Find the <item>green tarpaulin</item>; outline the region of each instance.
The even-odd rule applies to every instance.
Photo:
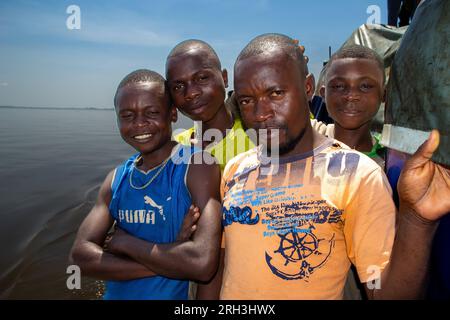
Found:
[[[449,50],[450,28],[450,0],[425,0],[418,7],[412,22],[402,39],[392,64],[390,78],[387,89],[386,114],[386,122],[396,127],[406,128],[424,131],[430,131],[435,128],[439,129],[441,136],[441,145],[433,157],[434,161],[450,165],[450,141],[449,137],[450,117],[450,59]],[[388,146],[401,151],[403,147],[395,144],[407,144],[418,138],[413,134],[403,141],[398,141]]]

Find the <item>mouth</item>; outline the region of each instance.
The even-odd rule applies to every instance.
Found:
[[[263,126],[265,127],[258,128],[258,135],[259,143],[268,144],[272,144],[271,143],[280,141],[285,133],[283,128],[279,126]]]
[[[270,124],[264,124],[260,126],[255,128],[255,129],[260,130],[265,130],[269,132],[270,132],[274,131],[275,133],[278,129],[280,131],[285,129],[285,126],[281,124],[272,123]]]
[[[187,111],[192,112],[198,112],[204,109],[207,105],[206,103],[198,103],[194,105],[190,105],[186,107]]]
[[[132,138],[138,142],[143,143],[149,141],[153,136],[153,134],[147,133],[143,133],[145,134],[136,135],[132,137]]]
[[[355,109],[343,109],[339,110],[339,111],[347,116],[353,117],[362,114],[362,111]]]

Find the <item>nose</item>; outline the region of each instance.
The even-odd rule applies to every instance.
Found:
[[[144,127],[148,125],[149,123],[148,119],[143,115],[137,115],[134,120],[134,124],[138,127]]]
[[[188,101],[194,100],[199,97],[201,93],[198,87],[194,85],[187,85],[185,92],[185,99]]]
[[[263,122],[273,117],[274,113],[273,114],[273,109],[269,101],[265,97],[261,97],[263,98],[258,99],[256,104],[255,111],[255,118],[257,122]]]
[[[349,87],[344,96],[346,100],[351,102],[353,101],[357,101],[360,99],[360,95],[359,88],[355,87],[351,86],[353,87]]]

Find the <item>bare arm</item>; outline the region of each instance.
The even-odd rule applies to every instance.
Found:
[[[215,275],[211,281],[207,283],[202,284],[198,284],[196,299],[199,300],[219,300],[222,284],[224,264],[225,249],[221,248],[219,267]]]
[[[398,227],[389,265],[381,275],[381,288],[373,290],[366,289],[369,299],[422,299],[425,291],[430,254],[430,250],[439,219],[450,211],[450,174],[449,170],[432,162],[430,158],[439,145],[439,134],[435,131],[431,135],[429,140],[422,145],[414,155],[406,162],[398,184],[398,188],[400,199],[400,211],[398,215]]]
[[[195,233],[191,240],[166,244],[154,244],[132,236],[122,231],[119,236],[114,236],[111,243],[113,252],[127,255],[163,276],[181,279],[188,279],[196,281],[209,281],[215,273],[219,262],[220,237],[221,233],[221,207],[219,190],[220,178],[220,169],[216,164],[210,165],[203,163],[201,164],[191,164],[189,170],[187,178],[187,186],[192,196],[192,200],[202,213],[198,221]]]
[[[156,274],[144,266],[126,257],[120,257],[104,251],[103,246],[107,233],[113,224],[113,220],[109,212],[109,203],[111,199],[111,185],[113,172],[110,172],[101,186],[96,203],[80,227],[69,258],[71,264],[77,264],[85,275],[105,280],[128,280],[152,276]]]
[[[398,227],[389,265],[383,272],[381,276],[380,289],[370,290],[365,286],[369,299],[422,299],[425,292],[431,246],[438,223],[426,221],[417,217],[415,213],[401,207],[398,218]]]

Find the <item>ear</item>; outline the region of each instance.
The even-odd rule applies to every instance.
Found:
[[[308,99],[308,101],[311,101],[314,95],[315,87],[315,81],[314,77],[311,73],[306,77],[305,84],[305,88]]]
[[[319,90],[319,93],[322,98],[325,99],[325,97],[326,91],[325,86],[322,85]]]
[[[225,86],[225,88],[228,88],[228,74],[226,69],[223,69],[222,72],[222,76]]]
[[[171,122],[175,123],[176,121],[177,123],[178,117],[177,108],[173,105],[171,107],[170,114]]]

